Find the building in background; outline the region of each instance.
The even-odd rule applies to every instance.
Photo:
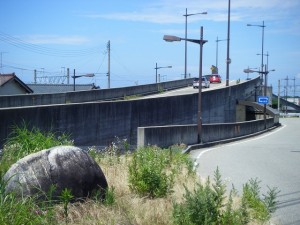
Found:
[[[15,73],[10,73],[12,74],[0,74],[0,95],[11,95],[30,94],[34,93],[35,94],[46,94],[61,93],[70,92],[74,90],[74,84],[48,84],[50,83],[42,84],[37,83],[31,84],[26,84],[15,75]],[[75,84],[75,90],[78,91],[86,91],[96,89],[100,89],[100,87],[95,85],[94,83],[90,84]]]
[[[29,94],[33,93],[33,90],[29,87],[14,74],[16,73],[11,73],[13,74],[0,74],[0,95],[14,95],[25,94]]]
[[[300,98],[298,97],[288,97],[287,100],[288,101],[293,103],[297,105],[300,105]]]

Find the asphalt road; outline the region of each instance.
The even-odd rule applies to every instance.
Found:
[[[183,88],[182,88],[169,91],[165,91],[161,93],[147,96],[142,97],[140,97],[144,99],[147,98],[162,97],[173,96],[184,95],[198,93],[199,91],[196,87],[195,89],[191,86]],[[224,81],[221,83],[211,83],[209,88],[202,88],[202,92],[209,91],[217,89],[223,88],[227,85],[226,84]],[[234,80],[232,81],[230,81],[229,84],[231,86],[236,84],[236,81]]]
[[[285,225],[300,225],[300,130],[300,118],[285,118],[280,120],[281,127],[259,136],[228,144],[220,145],[215,147],[192,151],[190,155],[195,159],[198,164],[198,173],[203,180],[209,176],[213,178],[214,172],[218,166],[223,179],[227,184],[228,190],[230,190],[233,183],[237,190],[241,193],[242,187],[250,178],[256,178],[261,181],[260,185],[262,194],[268,190],[267,186],[272,187],[277,187],[280,192],[277,200],[279,201],[278,208],[272,218],[272,224]]]

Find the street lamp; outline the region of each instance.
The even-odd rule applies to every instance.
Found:
[[[195,39],[180,38],[180,37],[168,35],[164,35],[163,39],[168,42],[179,41],[184,40],[195,43],[200,45],[200,50],[199,69],[199,84],[198,101],[198,105],[197,124],[197,128],[198,126],[197,133],[197,139],[198,143],[202,144],[202,60],[203,50],[203,46],[207,41],[208,40],[203,40],[203,28],[201,25],[200,34],[200,38],[199,40]]]
[[[249,68],[249,65],[247,69],[244,69],[244,73],[247,73],[247,80],[249,80],[249,73],[253,73],[249,71],[253,71],[255,69],[259,69],[257,68]]]
[[[219,40],[217,35],[216,44],[216,66],[218,69],[218,42],[222,41],[226,41],[228,39],[225,39]]]
[[[75,91],[75,79],[82,77],[93,77],[96,75],[94,74],[89,74],[79,75],[75,75],[75,68],[74,71],[72,78],[73,78],[73,91]]]
[[[186,41],[187,37],[187,17],[190,16],[202,14],[207,14],[207,12],[195,13],[191,14],[187,14],[187,9],[186,7],[186,11],[185,15],[182,16],[185,16],[185,68],[184,77],[186,80],[187,76],[187,39]]]
[[[265,75],[264,91],[264,96],[268,95],[267,94],[267,76],[269,72],[274,71],[275,71],[275,69],[269,70],[267,70],[267,66],[265,66],[265,68],[264,72],[262,67],[262,71],[257,71],[250,69],[245,69],[244,72],[247,71],[247,73],[251,73],[255,72],[259,73],[263,75]],[[264,102],[264,129],[266,129],[266,105]]]
[[[228,0],[228,15],[227,36],[227,50],[226,67],[226,87],[230,86],[229,85],[229,65],[231,62],[230,55],[229,51],[230,53],[230,14],[231,4],[230,0]]]
[[[156,62],[156,67],[154,68],[156,71],[156,82],[157,84],[158,80],[157,70],[163,68],[172,68],[172,66],[168,66],[158,67]]]
[[[257,25],[247,24],[247,26],[252,26],[261,27],[262,29],[262,45],[261,60],[261,71],[263,71],[264,67],[263,59],[264,53],[264,29],[266,26],[265,27],[264,22],[263,20],[262,25]]]
[[[268,63],[269,53],[267,51],[267,54],[263,54],[263,56],[267,56],[267,65],[266,63],[267,67],[267,71],[268,69]],[[258,55],[262,55],[260,54],[255,54]]]

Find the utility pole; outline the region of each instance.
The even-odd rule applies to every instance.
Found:
[[[68,67],[67,69],[67,84],[69,84],[70,80],[70,71]]]
[[[294,83],[293,87],[294,85],[293,89],[294,87],[293,91],[294,89],[293,99],[293,103],[296,104],[295,100],[295,80],[296,80],[294,76],[294,79],[292,79],[294,82]]]
[[[285,95],[286,105],[285,110],[285,114],[287,114],[287,106],[288,92],[288,80],[289,80],[288,76],[283,80],[286,80],[286,86],[285,87],[286,91]]]
[[[278,81],[278,104],[277,108],[279,115],[280,113],[280,78]]]
[[[107,44],[108,59],[108,70],[107,74],[108,78],[108,88],[110,88],[110,39]]]
[[[35,68],[34,73],[34,84],[37,84],[37,72]]]

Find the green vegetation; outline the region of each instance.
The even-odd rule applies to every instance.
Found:
[[[0,184],[0,224],[6,225],[15,224],[45,224],[46,216],[44,215],[44,211],[39,208],[35,202],[35,198],[29,198],[17,199],[13,193],[5,193],[5,183],[2,181]]]
[[[163,151],[156,147],[149,147],[149,146],[138,150],[132,154],[132,160],[129,164],[129,185],[130,189],[141,196],[147,196],[151,198],[164,197],[168,195],[171,192],[174,185],[174,179],[177,174],[181,172],[182,165],[188,165],[191,171],[191,164],[189,160],[186,155],[182,155],[181,152],[170,149],[169,151]]]
[[[163,86],[158,84],[157,87],[158,94],[159,93],[163,93],[165,91],[163,87]]]
[[[124,100],[130,100],[137,99],[141,97],[141,95],[132,95],[128,96],[124,95]]]
[[[62,191],[60,198],[60,199],[63,204],[64,212],[65,222],[67,225],[68,221],[68,216],[69,212],[68,210],[68,206],[70,202],[73,198],[74,197],[71,193],[71,190],[70,190],[66,188]]]
[[[20,126],[14,126],[11,133],[8,138],[4,146],[0,163],[1,163],[0,170],[0,176],[2,177],[10,167],[13,164],[18,160],[30,154],[37,152],[41,150],[50,148],[55,146],[64,145],[73,145],[73,143],[70,139],[69,135],[63,134],[57,137],[55,133],[51,132],[43,132],[36,128],[29,129],[27,124],[23,123],[23,125],[19,127]]]
[[[276,199],[278,192],[275,188],[271,189],[263,200],[260,197],[260,187],[258,181],[252,179],[244,185],[241,201],[234,203],[234,198],[237,199],[237,191],[233,188],[230,192],[229,196],[226,202],[226,187],[222,181],[220,173],[218,169],[215,172],[213,185],[210,182],[209,178],[204,185],[198,183],[196,188],[192,191],[191,191],[186,188],[186,193],[184,196],[184,202],[179,204],[174,202],[173,218],[174,224],[182,225],[187,224],[212,224],[225,225],[232,224],[230,225],[248,224],[249,222],[262,223],[267,222],[270,218],[271,214],[275,209],[277,203]]]
[[[208,177],[207,182],[200,182],[193,167],[193,163],[187,155],[181,153],[184,146],[173,146],[168,149],[163,149],[153,146],[148,146],[131,152],[127,140],[116,138],[107,148],[100,150],[93,148],[89,149],[89,154],[98,162],[106,177],[109,187],[106,191],[105,198],[102,202],[97,190],[90,199],[84,199],[80,202],[73,202],[72,190],[64,189],[57,201],[52,196],[56,186],[52,186],[46,195],[48,200],[37,200],[37,196],[17,198],[15,194],[5,192],[5,183],[2,179],[3,174],[11,164],[20,158],[42,149],[64,144],[71,144],[66,134],[58,138],[52,133],[44,133],[36,129],[28,130],[25,126],[20,128],[16,127],[6,143],[0,166],[1,175],[0,190],[0,224],[28,224],[32,225],[45,224],[113,224],[140,224],[147,225],[160,224],[164,225],[179,224],[261,224],[269,220],[271,215],[276,210],[278,190],[269,188],[269,192],[265,195],[261,195],[259,181],[252,179],[244,185],[242,195],[238,196],[237,191],[233,188],[227,197],[226,186],[222,180],[220,172],[217,167],[212,183]]]

